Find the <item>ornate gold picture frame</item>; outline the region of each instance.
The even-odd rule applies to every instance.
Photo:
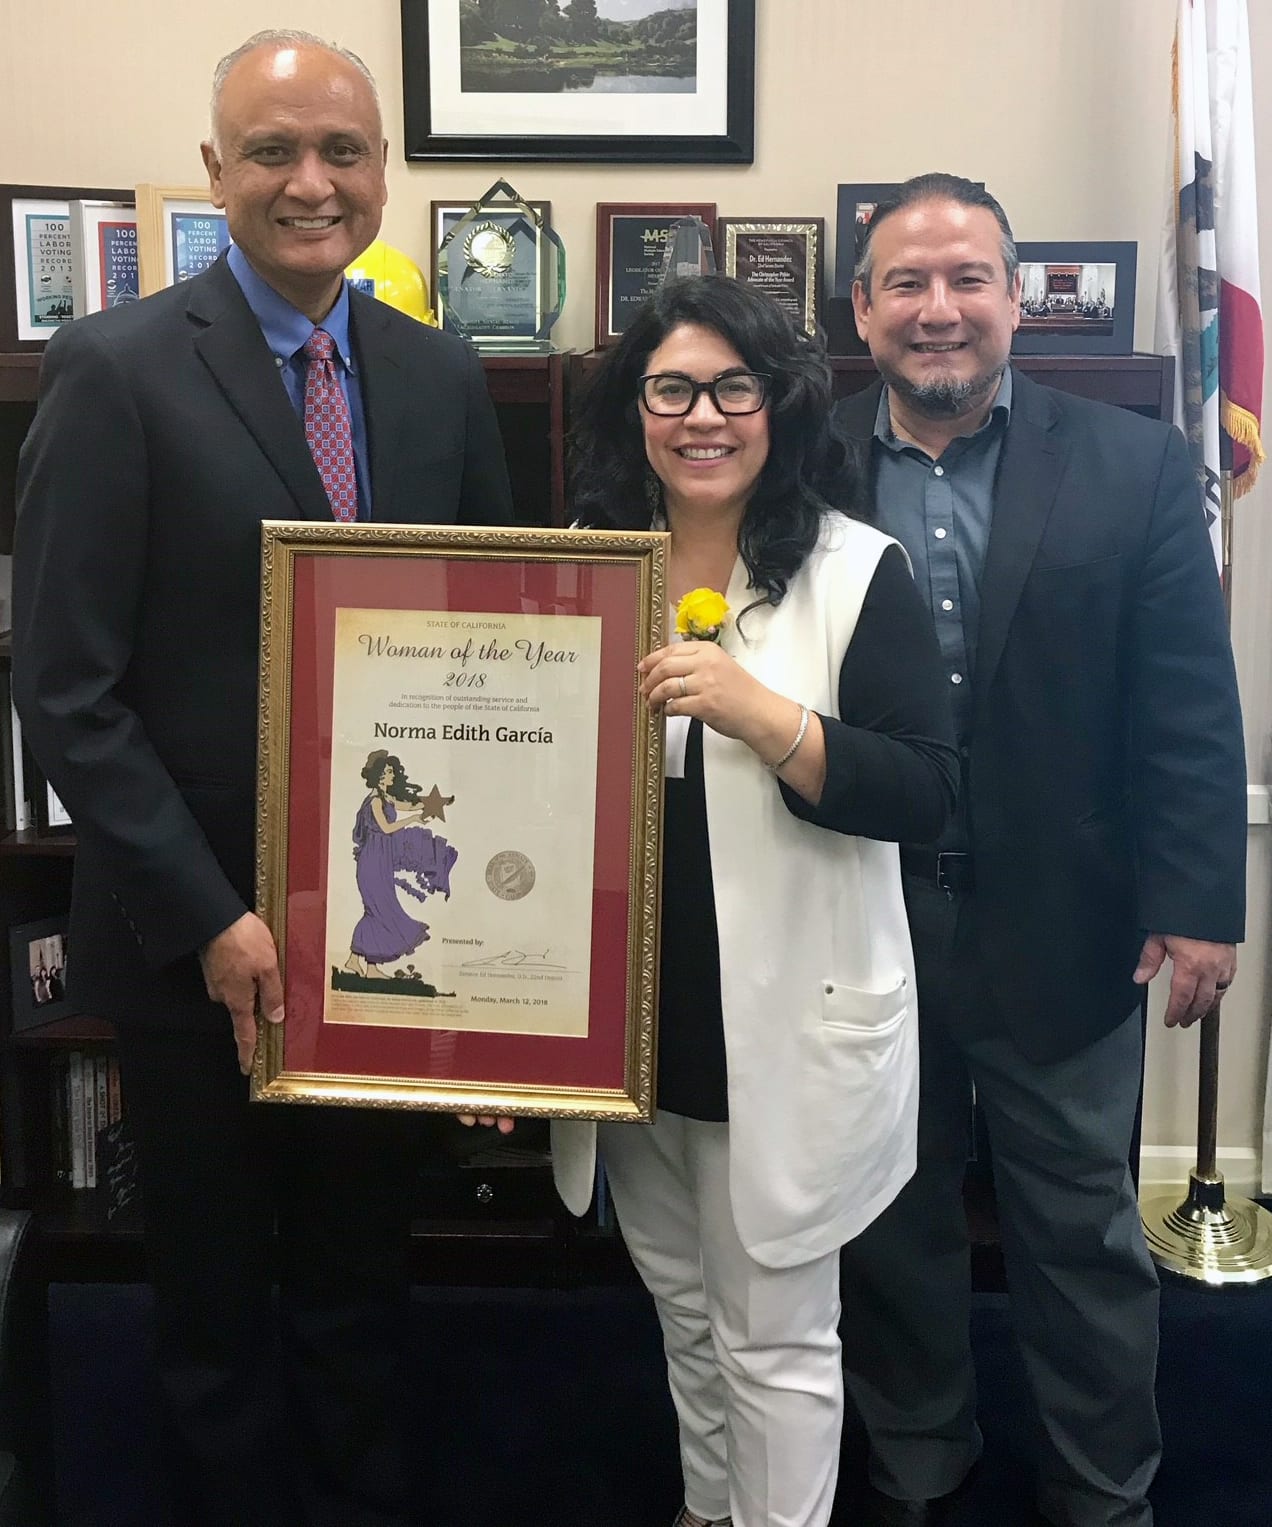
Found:
[[[252,1087],[255,1098],[537,1116],[649,1120],[653,1106],[662,780],[661,725],[638,695],[636,662],[663,639],[665,534],[266,522],[263,528],[261,682],[257,822],[257,904],[278,945],[287,1017],[281,1028],[263,1024]]]

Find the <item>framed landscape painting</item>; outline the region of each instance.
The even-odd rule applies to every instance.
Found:
[[[478,159],[655,163],[747,163],[753,162],[755,0],[401,0],[406,159]]]

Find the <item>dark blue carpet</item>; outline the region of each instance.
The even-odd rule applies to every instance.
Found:
[[[416,1426],[423,1521],[435,1527],[666,1527],[680,1502],[674,1424],[664,1384],[658,1328],[644,1295],[634,1288],[607,1288],[560,1292],[533,1290],[419,1290],[411,1342],[420,1355]],[[1174,1288],[1164,1290],[1160,1395],[1166,1457],[1154,1491],[1157,1527],[1272,1527],[1272,1291],[1219,1295]],[[50,1289],[50,1335],[60,1527],[157,1527],[164,1519],[151,1490],[155,1473],[146,1394],[147,1290],[138,1287],[66,1284]],[[1022,1527],[1031,1501],[1028,1410],[1004,1296],[977,1298],[974,1329],[986,1447],[985,1463],[951,1527]],[[848,1442],[839,1523],[851,1525],[852,1443]]]

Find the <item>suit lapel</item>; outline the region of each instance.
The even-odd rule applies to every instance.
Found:
[[[869,523],[876,523],[878,518],[874,494],[873,452],[871,445],[882,389],[882,381],[876,382],[840,401],[834,411],[835,428],[858,470],[853,501],[839,506]]]
[[[388,312],[380,302],[356,291],[351,291],[352,340],[357,361],[368,439],[371,486],[371,520],[390,523],[399,517],[393,509],[397,497],[396,464],[401,459],[400,432],[407,427],[407,391],[403,384],[403,367],[394,342]]]
[[[983,704],[999,662],[1009,628],[1053,506],[1069,445],[1056,435],[1057,414],[1046,393],[1017,371],[1013,371],[1013,406],[995,486],[993,517],[981,587],[981,610],[976,653],[975,698],[978,707]]]
[[[230,404],[282,480],[298,506],[298,517],[326,521],[333,519],[330,504],[301,427],[258,324],[224,258],[192,284],[187,312],[199,329],[193,344]]]

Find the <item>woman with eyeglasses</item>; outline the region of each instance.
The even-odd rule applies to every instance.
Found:
[[[957,765],[936,640],[899,545],[831,509],[824,486],[847,472],[829,428],[832,378],[823,354],[768,297],[720,275],[669,282],[641,309],[590,385],[573,442],[573,506],[580,526],[670,530],[669,605],[694,589],[722,592],[730,610],[718,640],[672,640],[638,664],[642,697],[667,718],[656,1123],[600,1125],[600,1145],[625,1241],[658,1309],[680,1430],[685,1527],[821,1527],[832,1511],[843,1409],[837,1252],[889,1204],[914,1169],[918,1078],[914,975],[895,844],[935,839],[952,807]],[[554,1124],[555,1171],[563,1199],[580,1214],[590,1199],[596,1137],[593,1125]]]

